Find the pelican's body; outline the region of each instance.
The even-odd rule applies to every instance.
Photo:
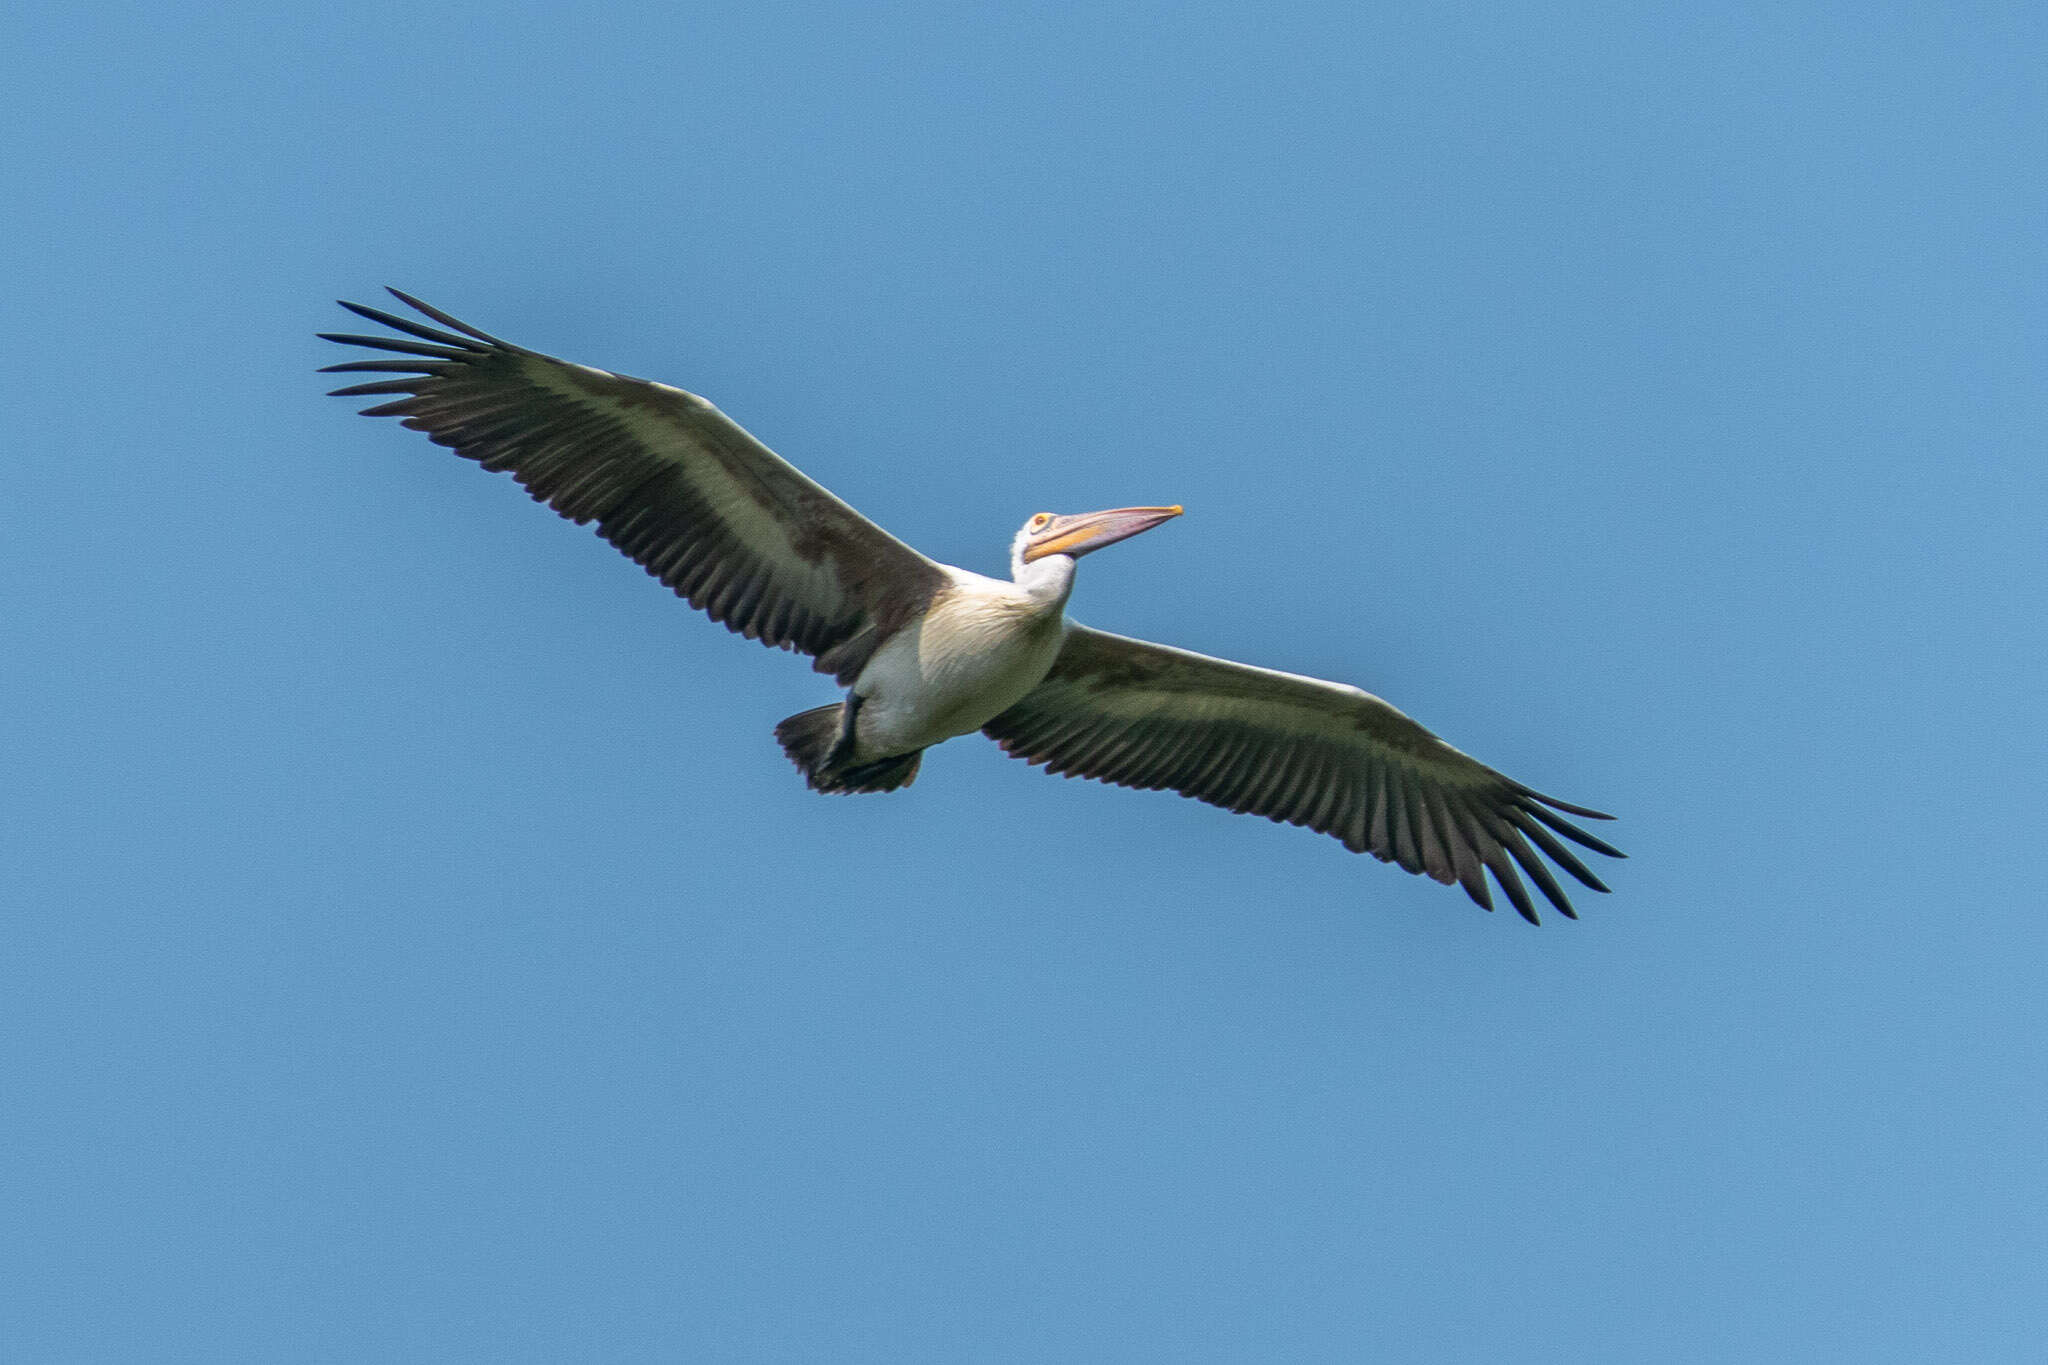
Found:
[[[884,791],[913,782],[923,748],[982,729],[1038,688],[1056,663],[1067,638],[1063,610],[1073,588],[1076,557],[1158,525],[1183,510],[1175,507],[1121,508],[1077,516],[1035,515],[1018,533],[1012,547],[1012,581],[1004,582],[949,565],[936,565],[939,577],[923,610],[883,640],[853,681],[845,703],[798,714],[779,725],[777,735],[815,789],[826,791]]]
[[[1606,889],[1557,836],[1608,856],[1620,853],[1558,814],[1609,818],[1537,793],[1460,753],[1383,701],[1354,687],[1267,670],[1095,631],[1065,618],[1079,558],[1180,516],[1181,507],[1129,507],[1076,515],[1035,514],[1013,538],[1011,582],[936,563],[886,533],[771,452],[706,401],[681,390],[554,359],[498,340],[404,294],[392,293],[449,331],[355,304],[343,305],[402,336],[322,335],[407,357],[350,361],[329,369],[403,375],[349,386],[337,394],[403,395],[365,411],[395,417],[490,469],[507,471],[566,518],[586,523],[712,618],[753,639],[806,653],[847,688],[845,699],[784,719],[775,734],[814,790],[880,793],[910,784],[926,747],[979,730],[1035,765],[1127,786],[1162,789],[1328,833],[1354,849],[1462,888],[1490,910],[1489,874],[1525,919],[1537,919],[1517,867],[1566,915],[1573,909],[1543,856],[1594,890]]]
[[[945,565],[952,582],[936,596],[929,611],[887,640],[855,681],[850,694],[859,701],[853,736],[858,754],[865,758],[880,758],[922,748],[978,730],[1041,683],[1057,657],[1064,633],[1063,609],[1073,574],[1070,566],[1062,590],[1054,594]]]

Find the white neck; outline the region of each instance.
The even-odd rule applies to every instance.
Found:
[[[1013,582],[1034,599],[1062,609],[1071,593],[1076,569],[1076,559],[1064,554],[1049,554],[1026,564],[1020,547],[1013,552],[1012,563]]]

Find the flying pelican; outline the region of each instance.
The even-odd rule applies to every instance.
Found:
[[[362,411],[389,417],[493,471],[508,471],[538,501],[597,532],[709,617],[762,644],[801,651],[848,690],[846,699],[785,718],[775,735],[814,791],[883,793],[912,783],[925,747],[980,729],[1009,753],[1054,773],[1179,794],[1336,836],[1349,848],[1462,889],[1491,911],[1488,872],[1525,920],[1539,920],[1517,866],[1565,916],[1577,916],[1542,854],[1592,890],[1608,890],[1560,838],[1607,856],[1624,855],[1566,818],[1612,818],[1533,791],[1458,751],[1381,699],[1350,686],[1250,666],[1095,630],[1064,617],[1079,558],[1180,516],[1179,505],[1030,516],[1012,541],[1010,583],[935,562],[890,535],[769,450],[706,400],[675,388],[552,358],[493,337],[396,289],[391,294],[448,331],[352,302],[342,306],[401,335],[319,334],[325,339],[403,356],[353,360],[322,371],[398,374],[333,390],[335,396],[400,395]]]

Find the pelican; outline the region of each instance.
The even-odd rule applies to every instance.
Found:
[[[1460,752],[1383,700],[1355,687],[1241,664],[1092,629],[1065,617],[1079,559],[1179,517],[1180,505],[1030,516],[1011,542],[1011,582],[938,563],[890,535],[768,449],[710,403],[681,389],[563,361],[505,342],[395,289],[393,296],[440,327],[344,300],[341,306],[397,335],[320,334],[324,339],[399,356],[355,359],[322,370],[396,375],[335,389],[335,396],[385,398],[363,414],[392,417],[491,471],[509,472],[538,501],[597,532],[692,605],[745,638],[804,653],[846,690],[845,699],[783,719],[775,736],[814,791],[882,793],[911,785],[926,747],[979,730],[1011,754],[1056,773],[1141,789],[1167,789],[1227,809],[1303,826],[1464,892],[1492,911],[1488,874],[1526,921],[1539,921],[1520,869],[1560,913],[1577,916],[1545,857],[1589,889],[1609,890],[1568,846],[1625,856],[1565,817],[1612,818],[1536,792]]]

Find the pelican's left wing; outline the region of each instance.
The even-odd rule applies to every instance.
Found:
[[[1474,901],[1491,911],[1488,871],[1525,920],[1538,920],[1516,864],[1567,917],[1576,913],[1540,852],[1594,891],[1608,889],[1557,836],[1611,857],[1625,856],[1557,812],[1601,820],[1611,817],[1537,793],[1458,751],[1381,699],[1354,687],[1245,665],[1070,624],[1061,652],[1044,682],[982,728],[1008,752],[1053,771],[1143,789],[1171,789],[1212,804],[1331,834],[1352,849],[1464,888]]]
[[[922,612],[946,578],[938,565],[878,527],[765,447],[706,400],[675,388],[566,362],[504,342],[394,289],[394,296],[450,330],[440,330],[376,309],[343,301],[352,312],[404,334],[400,337],[322,333],[327,340],[397,353],[406,358],[355,360],[326,369],[402,375],[338,388],[337,396],[402,395],[365,410],[366,415],[390,415],[492,471],[508,471],[537,499],[578,524],[595,521],[600,534],[691,603],[741,635],[813,655],[817,668],[850,683],[879,643]]]

